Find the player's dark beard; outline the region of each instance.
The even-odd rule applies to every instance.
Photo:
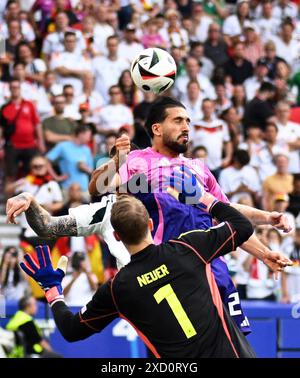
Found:
[[[178,153],[183,153],[187,151],[188,147],[188,143],[179,143],[178,141],[180,137],[188,135],[189,134],[181,134],[177,139],[176,141],[170,139],[168,136],[164,135],[163,138],[163,144],[167,147],[172,151]]]

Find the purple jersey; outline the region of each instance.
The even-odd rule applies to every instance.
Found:
[[[119,173],[123,184],[126,183],[136,174],[144,173],[147,178],[150,190],[146,193],[139,193],[135,194],[145,205],[154,223],[153,239],[156,244],[160,244],[173,238],[177,238],[182,233],[195,229],[206,229],[212,226],[212,217],[198,208],[180,203],[167,193],[162,193],[160,189],[164,181],[169,177],[174,167],[179,167],[183,164],[195,173],[198,179],[203,185],[205,190],[224,202],[228,202],[227,198],[219,186],[214,177],[207,167],[198,159],[189,159],[184,157],[180,157],[172,159],[158,153],[151,148],[147,148],[143,150],[136,150],[129,153],[127,160],[121,167]],[[229,274],[227,265],[223,258],[218,258],[212,261],[212,269],[224,304],[227,305],[230,314],[244,333],[250,333],[249,323],[242,311],[238,294]]]

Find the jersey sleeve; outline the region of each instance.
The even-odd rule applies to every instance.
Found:
[[[100,202],[84,205],[69,209],[69,214],[75,218],[77,227],[77,236],[87,236],[93,234],[97,234],[103,237],[104,241],[107,243],[110,253],[117,259],[117,265],[119,269],[129,263],[130,259],[129,253],[122,242],[116,240],[113,233],[113,228],[110,221],[111,210],[112,206],[116,199],[116,195],[109,195],[107,196],[103,196]]]
[[[118,317],[118,312],[115,306],[111,292],[111,281],[109,281],[100,287],[94,295],[89,303],[81,309],[78,313],[74,315],[63,301],[59,301],[53,304],[52,309],[55,322],[60,332],[67,341],[75,341],[84,339],[94,334],[99,332],[107,326],[113,320]]]

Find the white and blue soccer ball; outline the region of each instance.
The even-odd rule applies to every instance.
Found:
[[[156,94],[161,94],[172,86],[175,80],[177,68],[173,57],[165,50],[158,48],[148,48],[139,53],[133,61],[131,65],[131,76],[136,86],[140,89],[145,92],[151,91]]]

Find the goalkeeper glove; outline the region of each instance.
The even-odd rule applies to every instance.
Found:
[[[36,281],[41,287],[45,292],[46,298],[49,304],[51,304],[58,299],[62,299],[64,298],[61,284],[62,280],[65,275],[68,260],[66,256],[61,257],[58,262],[57,269],[54,271],[51,259],[50,250],[48,245],[44,245],[35,247],[36,253],[31,255],[27,254],[23,257],[25,261],[20,263],[20,266],[23,270],[26,273]]]

